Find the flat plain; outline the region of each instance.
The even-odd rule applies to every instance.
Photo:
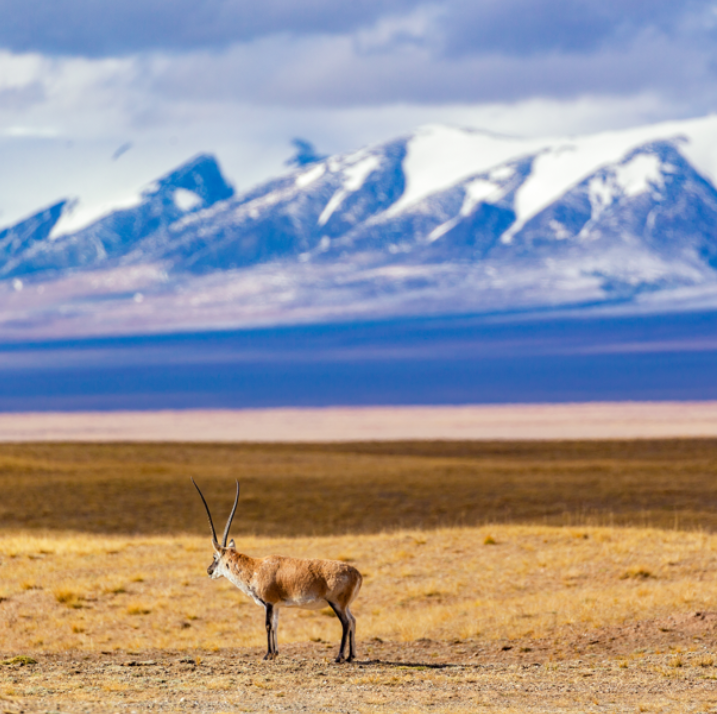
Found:
[[[0,442],[123,442],[294,443],[429,440],[517,440],[675,438],[717,437],[717,401],[609,402],[533,404],[431,405],[217,409],[197,409],[144,411],[0,413]]]
[[[334,444],[0,444],[1,529],[0,541],[0,702],[6,711],[176,711],[441,712],[714,711],[717,702],[717,439],[583,442],[398,442]],[[263,612],[225,581],[211,582],[204,571],[211,559],[208,525],[189,476],[198,480],[220,525],[230,509],[235,477],[242,483],[242,497],[232,533],[245,553],[337,558],[356,565],[366,578],[355,608],[358,621],[359,663],[333,665],[341,627],[330,612],[283,611],[279,626],[280,659],[263,663]]]

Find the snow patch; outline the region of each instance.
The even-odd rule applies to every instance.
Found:
[[[84,205],[77,199],[66,204],[59,219],[51,231],[48,238],[52,241],[66,235],[74,233],[85,228],[115,211],[134,208],[141,204],[144,199],[142,193],[132,193],[127,195],[117,197],[113,199],[88,205]]]
[[[588,194],[592,209],[592,219],[595,220],[602,212],[605,208],[611,204],[615,196],[615,185],[611,180],[606,180],[602,177],[595,177],[588,183]]]
[[[428,235],[427,240],[430,243],[434,242],[440,238],[455,227],[459,222],[459,217],[455,217],[447,221],[437,227]]]
[[[505,165],[507,166],[502,166],[495,169],[490,172],[489,176],[492,181],[496,181],[501,182],[505,181],[509,179],[514,175],[515,171],[513,167],[509,165]]]
[[[333,195],[323,210],[318,219],[318,226],[324,226],[330,217],[340,205],[348,194],[348,192],[343,189],[338,189]]]
[[[427,237],[427,241],[431,243],[437,240],[455,227],[461,219],[470,215],[477,205],[489,199],[495,201],[501,199],[504,193],[503,187],[491,180],[480,178],[467,182],[464,187],[464,200],[458,215],[435,228]],[[513,168],[503,166],[491,172],[490,177],[500,181],[511,177],[514,173]]]
[[[371,173],[379,167],[381,162],[379,156],[371,155],[343,169],[343,186],[334,193],[319,217],[318,221],[318,225],[323,226],[350,193],[358,191],[363,185],[365,181]]]
[[[203,203],[203,199],[196,192],[182,188],[176,188],[173,194],[173,200],[176,207],[183,212],[188,212],[198,207]]]
[[[305,188],[320,178],[325,172],[326,168],[325,164],[322,163],[303,173],[298,176],[295,181],[295,186],[300,189]]]
[[[588,185],[588,196],[592,207],[591,221],[597,220],[604,210],[611,205],[614,201],[622,196],[632,197],[645,192],[656,186],[661,188],[664,184],[659,157],[653,154],[640,154],[630,160],[606,171],[605,175],[593,178]]]
[[[380,166],[380,159],[377,155],[372,155],[348,167],[344,171],[344,189],[352,192],[360,189],[370,174]]]
[[[625,164],[618,166],[615,171],[616,181],[626,196],[634,196],[646,192],[653,184],[662,187],[664,183],[661,171],[661,162],[655,154],[640,154]]]
[[[514,170],[503,165],[510,161],[534,153],[545,147],[546,141],[499,137],[483,133],[442,126],[428,126],[420,129],[408,142],[403,167],[406,185],[403,195],[386,212],[387,217],[394,216],[431,195],[449,188],[477,174],[483,174],[495,167],[496,174],[490,178],[497,181],[510,176]]]
[[[483,179],[477,179],[466,184],[464,201],[460,211],[461,216],[468,216],[478,204],[491,197],[496,199],[500,197],[501,187],[490,181]]]

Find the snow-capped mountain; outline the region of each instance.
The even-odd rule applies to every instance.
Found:
[[[138,242],[149,236],[164,235],[169,227],[180,219],[232,196],[234,192],[222,175],[215,159],[210,156],[199,156],[142,191],[135,206],[120,209],[75,232],[62,235],[62,213],[72,211],[73,202],[63,201],[9,230],[10,234],[21,232],[27,237],[10,253],[2,253],[4,259],[0,265],[0,277],[10,277],[55,275],[68,270],[84,270],[112,264],[126,256]],[[31,232],[34,222],[39,226]],[[52,239],[60,233],[59,239]]]
[[[236,195],[212,157],[200,156],[144,189],[134,206],[124,207],[77,231],[63,229],[74,204],[67,199],[0,233],[0,331],[6,335],[119,333],[407,315],[601,308],[608,305],[626,311],[654,311],[717,306],[717,117],[568,139],[524,140],[440,126],[426,127],[407,137],[318,162]]]

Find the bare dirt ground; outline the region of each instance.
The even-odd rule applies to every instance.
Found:
[[[596,631],[554,641],[522,639],[489,644],[476,639],[452,643],[422,639],[411,643],[383,642],[376,638],[361,644],[358,662],[338,666],[332,661],[336,643],[289,644],[283,647],[278,661],[262,662],[262,648],[225,649],[217,652],[197,651],[148,650],[139,652],[90,654],[74,652],[40,656],[35,664],[6,663],[0,672],[4,695],[0,699],[1,711],[8,712],[279,712],[502,712],[558,713],[563,712],[707,712],[717,709],[717,668],[713,654],[717,640],[717,613],[696,613]]]
[[[689,402],[607,403],[568,404],[322,408],[291,409],[199,410],[144,412],[48,413],[0,414],[0,442],[47,441],[84,441],[259,442],[319,442],[424,439],[470,440],[475,439],[613,439],[717,436],[717,402]]]

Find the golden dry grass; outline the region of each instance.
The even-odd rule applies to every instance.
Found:
[[[0,444],[1,529],[49,529],[118,534],[206,534],[205,515],[188,477],[197,477],[219,521],[227,515],[233,496],[233,478],[242,481],[242,500],[233,531],[266,536],[331,535],[346,533],[375,533],[398,528],[433,528],[494,523],[625,525],[717,529],[717,439],[688,439],[656,441],[568,442],[420,442],[314,445],[102,444]]]
[[[257,556],[275,552],[304,557],[330,557],[352,562],[364,573],[365,583],[355,607],[363,649],[372,639],[412,641],[422,638],[447,641],[560,638],[621,624],[682,613],[717,609],[717,536],[706,533],[624,528],[560,528],[541,526],[496,525],[489,528],[442,529],[433,532],[407,531],[373,535],[285,539],[241,538],[240,549]],[[0,647],[6,656],[79,650],[215,649],[264,645],[263,612],[226,581],[211,582],[204,572],[212,555],[208,537],[104,537],[61,533],[42,535],[25,532],[0,536],[2,619],[0,623]],[[338,642],[340,627],[331,612],[283,611],[280,632],[280,642]],[[489,535],[495,544],[485,545]]]
[[[45,711],[54,708],[100,711],[153,708],[163,711],[345,711],[349,701],[353,711],[456,712],[687,711],[711,711],[717,704],[713,613],[694,631],[695,615],[717,609],[717,440],[565,443],[427,443],[319,445],[0,445],[0,616],[0,704],[7,711]],[[262,611],[225,581],[211,582],[205,573],[212,552],[203,510],[188,476],[199,479],[221,527],[233,497],[232,478],[242,480],[242,499],[233,531],[240,549],[248,553],[338,558],[356,565],[366,578],[357,603],[359,656],[373,661],[353,668],[326,667],[337,646],[341,628],[331,612],[283,611],[279,626],[280,660],[269,665],[257,661],[265,642]]]

